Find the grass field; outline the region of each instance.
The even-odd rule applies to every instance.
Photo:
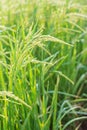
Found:
[[[87,120],[87,0],[31,0],[0,0],[0,130],[78,130],[82,127],[82,123]],[[86,130],[85,128],[81,130]]]

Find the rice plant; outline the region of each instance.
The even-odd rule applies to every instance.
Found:
[[[0,130],[80,130],[82,127],[82,123],[87,120],[87,96],[86,92],[87,88],[87,43],[87,1],[69,0],[21,0],[23,1],[17,0],[4,0],[2,1],[0,0]]]

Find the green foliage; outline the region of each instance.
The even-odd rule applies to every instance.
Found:
[[[87,93],[86,95],[87,87],[87,43],[86,45],[87,37],[87,5],[86,0],[83,3],[77,0],[71,1],[73,0],[31,0],[33,1],[27,0],[4,0],[0,2],[0,130],[66,130],[67,128],[71,130],[75,129],[79,129],[79,124],[77,127],[76,122],[80,120],[85,120],[87,117],[86,110]]]

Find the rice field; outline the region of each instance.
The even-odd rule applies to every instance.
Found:
[[[87,67],[87,0],[31,0],[13,0],[0,0],[0,130],[87,130]]]

